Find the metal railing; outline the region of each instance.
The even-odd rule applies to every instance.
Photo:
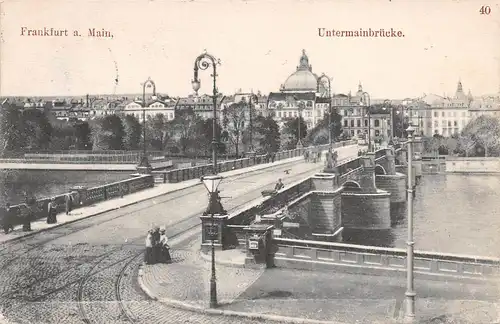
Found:
[[[149,174],[140,176],[108,184],[91,188],[81,188],[70,193],[73,197],[73,207],[74,209],[91,205],[95,203],[126,195],[145,189],[150,188],[154,186],[154,178]],[[55,196],[42,198],[38,199],[28,206],[26,203],[11,206],[11,210],[14,215],[14,224],[21,224],[24,218],[30,215],[31,220],[46,218],[48,211],[48,204],[53,197],[57,205],[57,212],[65,211],[65,196],[69,193],[64,193]],[[1,215],[0,217],[4,217],[6,215]]]

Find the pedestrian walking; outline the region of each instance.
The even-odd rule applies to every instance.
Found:
[[[274,163],[275,162],[276,154],[274,151],[271,156],[272,163]]]
[[[168,237],[167,237],[165,228],[161,228],[160,231],[160,241],[161,253],[161,257],[160,262],[165,263],[170,263],[172,262],[170,252],[170,248],[168,244]]]
[[[57,223],[57,204],[55,200],[55,198],[52,198],[50,202],[48,203],[47,208],[47,221],[46,219],[47,224],[53,224]]]
[[[72,211],[73,203],[73,198],[71,194],[69,193],[65,195],[65,209],[66,215],[70,215],[71,211]]]
[[[10,205],[10,203],[6,203],[5,209],[3,214],[3,229],[5,234],[8,234],[9,232],[14,230],[14,220],[15,216],[13,211]]]
[[[153,264],[153,230],[149,230],[147,236],[146,235],[145,245],[146,247],[145,256],[144,260],[146,264]]]

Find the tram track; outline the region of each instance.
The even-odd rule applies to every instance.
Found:
[[[131,277],[136,275],[144,250],[143,244],[144,236],[133,233],[129,241],[117,241],[88,243],[82,240],[82,235],[69,239],[82,242],[73,245],[65,243],[64,238],[81,231],[90,230],[95,234],[103,230],[91,230],[113,221],[118,224],[121,218],[139,213],[144,215],[161,213],[160,205],[168,203],[172,208],[176,208],[175,199],[186,199],[186,195],[192,195],[197,207],[201,204],[199,194],[205,193],[202,187],[196,186],[163,195],[143,202],[94,217],[90,217],[70,224],[45,231],[43,235],[36,234],[12,243],[1,250],[0,260],[6,256],[13,256],[0,265],[1,273],[14,275],[19,267],[23,277],[26,266],[24,260],[48,260],[39,267],[51,266],[51,258],[58,258],[58,265],[52,270],[36,272],[35,277],[29,277],[13,284],[7,280],[0,279],[0,286],[5,286],[0,291],[0,306],[7,300],[11,300],[16,309],[8,309],[9,314],[27,312],[31,302],[48,307],[63,308],[65,303],[70,310],[58,310],[50,312],[63,314],[71,313],[71,323],[145,323],[141,311],[147,311],[151,318],[157,318],[158,306],[153,306],[143,293],[128,286],[135,286]],[[257,171],[230,178],[225,183],[228,187],[224,191],[235,196],[223,204],[229,212],[260,197],[260,192],[273,185],[278,177],[284,178],[285,184],[297,181],[306,174],[314,173],[320,166],[311,164],[311,168],[294,170],[297,165],[286,165],[270,170],[264,170],[258,174],[269,174],[272,180],[268,182],[266,177],[245,181],[245,190],[237,186],[238,180],[257,176]],[[184,216],[178,212],[167,227],[167,234],[170,241],[191,231],[195,236],[195,231],[200,225],[201,209]],[[277,175],[288,169],[292,169],[289,175]],[[103,228],[111,228],[116,225],[108,225]],[[69,258],[69,262],[64,262],[64,258]],[[168,314],[172,314],[173,310],[167,310]],[[54,242],[62,238],[61,242]],[[22,295],[20,300],[18,294]],[[153,321],[147,323],[158,323]]]

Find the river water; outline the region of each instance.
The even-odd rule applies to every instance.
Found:
[[[416,193],[414,201],[414,233],[415,249],[419,250],[483,256],[500,257],[500,176],[490,175],[477,175],[439,174],[437,175],[424,175],[416,189]],[[407,228],[407,211],[405,206],[393,215],[397,220],[392,229],[387,231],[360,231],[346,232],[344,236],[344,242],[349,243],[391,247],[406,248]]]
[[[12,204],[23,202],[24,196],[24,192],[28,192],[32,194],[37,198],[48,197],[62,193],[69,192],[69,189],[74,186],[81,186],[92,187],[102,185],[129,178],[132,172],[108,171],[104,172],[100,171],[51,171],[29,170],[0,170],[0,203],[3,207],[7,201]]]

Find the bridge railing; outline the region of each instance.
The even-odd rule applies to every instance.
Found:
[[[140,176],[108,184],[91,188],[84,188],[77,190],[77,194],[72,194],[74,199],[73,205],[73,209],[91,205],[95,203],[126,195],[145,189],[150,188],[154,186],[154,178],[149,174]],[[10,206],[13,213],[15,224],[22,224],[24,218],[31,214],[31,220],[42,219],[47,217],[48,211],[48,204],[53,197],[57,205],[57,211],[61,212],[65,210],[65,197],[67,193],[56,195],[56,196],[40,198],[29,204],[29,207],[26,203]],[[0,216],[3,220],[4,212]]]
[[[245,206],[241,209],[236,211],[229,216],[227,221],[228,225],[249,225],[254,220],[256,215],[271,214],[278,211],[282,208],[289,202],[312,190],[311,178],[307,178],[298,181],[286,187],[279,191],[275,195],[264,197],[250,205]]]
[[[344,266],[366,268],[372,269],[375,267],[382,270],[397,271],[402,272],[406,270],[406,249],[365,246],[337,243],[277,238],[273,238],[273,242],[279,248],[275,255],[279,263],[279,259],[283,260],[282,265],[301,268],[309,268],[316,262],[324,267]],[[417,274],[424,274],[436,276],[476,278],[480,279],[499,275],[500,259],[494,258],[421,251],[415,251],[414,269]]]
[[[174,183],[199,178],[202,176],[212,173],[212,165],[208,164],[186,168],[163,171],[152,171],[153,175],[161,182],[166,183]],[[271,162],[266,155],[257,155],[254,157],[245,158],[229,161],[218,162],[217,171],[218,173],[248,167],[259,164],[269,163]],[[277,152],[275,156],[275,161],[302,156],[306,150],[325,150],[329,148],[329,144],[312,147],[306,147],[298,149]],[[355,144],[355,141],[346,141],[342,142],[333,143],[333,148],[337,148],[349,145]]]

